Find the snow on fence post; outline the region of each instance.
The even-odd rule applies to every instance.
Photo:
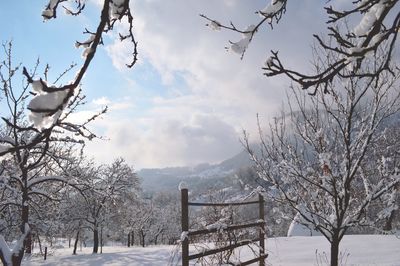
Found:
[[[260,240],[259,244],[260,246],[260,251],[259,258],[264,257],[265,253],[265,223],[263,223],[260,227],[259,236]],[[262,195],[260,193],[259,196],[259,217],[260,221],[264,221],[264,199]],[[265,261],[264,259],[260,259],[259,264],[260,266],[264,266],[265,265]]]
[[[181,189],[180,187],[181,193],[181,217],[182,231],[183,239],[181,239],[182,249],[182,266],[188,266],[189,264],[189,242],[188,237],[189,225],[188,204],[188,190],[186,187],[182,187]]]

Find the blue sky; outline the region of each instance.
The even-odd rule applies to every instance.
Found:
[[[269,50],[280,50],[282,57],[289,66],[307,68],[309,62],[312,33],[323,33],[326,16],[323,12],[321,3],[311,0],[289,3],[287,13],[273,31],[266,27],[256,37],[242,61],[236,54],[224,50],[229,40],[239,40],[241,36],[228,32],[215,32],[205,26],[205,21],[198,16],[201,12],[222,22],[234,21],[240,28],[257,22],[259,18],[254,12],[263,8],[270,1],[210,0],[177,0],[173,1],[153,0],[131,0],[136,38],[139,42],[139,63],[130,70],[123,67],[129,57],[129,47],[123,46],[112,33],[105,37],[105,46],[99,50],[82,83],[84,92],[89,102],[76,116],[77,120],[93,113],[106,103],[111,110],[101,119],[93,124],[94,131],[104,135],[109,141],[94,141],[87,144],[87,153],[102,162],[107,162],[118,156],[124,156],[135,168],[192,165],[205,162],[214,163],[229,158],[242,150],[240,142],[242,128],[247,130],[256,137],[256,114],[259,113],[265,122],[278,113],[285,99],[285,91],[289,84],[287,80],[279,78],[268,79],[263,76],[261,68],[268,55]],[[1,42],[13,40],[15,60],[29,68],[33,67],[36,58],[40,57],[42,70],[46,62],[50,64],[53,79],[73,62],[82,63],[81,55],[82,51],[74,47],[75,40],[86,40],[82,33],[85,27],[93,30],[100,12],[97,0],[87,0],[87,7],[81,16],[73,18],[60,13],[56,20],[44,22],[40,14],[47,1],[20,0],[16,1],[0,1]]]

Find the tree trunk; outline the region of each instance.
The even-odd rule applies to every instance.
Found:
[[[25,247],[30,253],[31,251],[31,241],[26,240],[30,238],[30,232],[28,232],[28,234],[23,241],[23,244],[20,249],[18,253],[17,252],[13,253],[11,260],[13,266],[18,266],[20,265],[24,255]],[[26,192],[24,192],[22,198],[22,206],[21,223],[20,228],[22,235],[25,235],[25,224],[28,224],[29,216],[29,206],[27,205],[28,197]]]
[[[6,262],[3,254],[0,248],[0,260],[3,264],[5,266],[9,266]]]
[[[338,236],[334,236],[332,239],[331,246],[331,254],[330,265],[333,266],[338,266],[338,262],[339,248],[339,244],[340,242]]]
[[[392,224],[394,219],[395,213],[396,210],[392,210],[389,217],[387,218],[383,227],[383,230],[386,231],[391,231],[393,229]]]
[[[99,241],[99,234],[98,229],[96,226],[93,231],[94,235],[93,236],[93,253],[96,254],[98,253]]]
[[[24,250],[22,247],[20,251],[18,254],[13,254],[12,257],[12,266],[20,266],[21,264],[22,259],[24,254]]]
[[[29,233],[26,238],[25,245],[25,253],[27,254],[31,254],[32,252],[32,237],[31,233]]]
[[[131,242],[131,238],[130,235],[131,235],[129,231],[128,236],[127,248],[128,246],[129,248],[131,244],[130,240]]]
[[[101,227],[100,236],[100,254],[102,254],[103,248],[103,227]]]
[[[41,243],[40,239],[39,234],[36,234],[39,247],[40,253],[41,254],[43,254],[42,249]]]
[[[145,234],[143,230],[140,230],[141,239],[141,243],[142,247],[145,247]]]
[[[160,229],[156,234],[154,240],[154,245],[157,245],[158,244],[158,240],[159,236],[163,233],[163,229]]]
[[[78,230],[76,236],[76,238],[74,244],[73,255],[76,255],[76,252],[78,244],[79,238],[80,230]]]
[[[393,228],[393,221],[394,221],[398,220],[396,219],[397,217],[396,212],[398,212],[398,209],[391,211],[389,216],[386,220],[384,225],[383,228],[384,231],[391,231]],[[393,203],[397,201],[397,197],[399,197],[395,195],[398,195],[400,191],[399,190],[399,186],[397,183],[394,188],[394,192],[392,193],[396,193],[394,196]]]

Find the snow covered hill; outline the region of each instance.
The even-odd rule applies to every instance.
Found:
[[[194,167],[173,167],[154,169],[143,169],[137,172],[142,182],[143,189],[148,192],[153,192],[169,190],[176,190],[180,181],[189,179],[210,178],[219,178],[234,174],[238,170],[243,167],[250,166],[251,162],[246,151],[243,151],[238,154],[218,164],[209,164],[207,163],[198,165]]]

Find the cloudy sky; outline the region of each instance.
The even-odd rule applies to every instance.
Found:
[[[225,49],[229,40],[238,41],[242,36],[231,32],[213,31],[205,26],[206,22],[198,14],[205,14],[226,24],[231,20],[239,27],[243,28],[260,20],[255,12],[265,7],[270,0],[131,0],[134,17],[135,36],[139,42],[139,61],[131,70],[123,67],[129,57],[129,47],[121,44],[112,33],[104,38],[105,45],[98,52],[83,81],[82,87],[88,102],[76,116],[81,118],[94,113],[106,104],[110,111],[92,125],[93,130],[109,140],[89,142],[87,146],[87,153],[102,162],[107,162],[118,156],[123,156],[137,168],[193,165],[204,162],[215,163],[233,156],[243,149],[240,143],[241,133],[244,128],[255,137],[256,117],[257,112],[265,122],[278,113],[286,98],[285,93],[290,81],[280,78],[265,78],[261,68],[271,50],[278,50],[286,65],[308,70],[313,33],[324,33],[324,21],[328,20],[322,8],[325,1],[306,0],[289,2],[285,16],[273,30],[267,27],[263,28],[252,42],[243,60],[236,54]],[[16,1],[0,1],[1,42],[13,40],[15,61],[31,69],[39,56],[42,70],[47,62],[50,66],[53,79],[73,62],[82,63],[81,51],[74,47],[75,40],[86,40],[82,34],[83,28],[93,29],[98,21],[100,9],[95,0],[88,0],[84,14],[76,18],[60,14],[56,20],[44,22],[40,14],[47,1],[20,0]],[[329,3],[337,5],[344,1],[336,0]]]

